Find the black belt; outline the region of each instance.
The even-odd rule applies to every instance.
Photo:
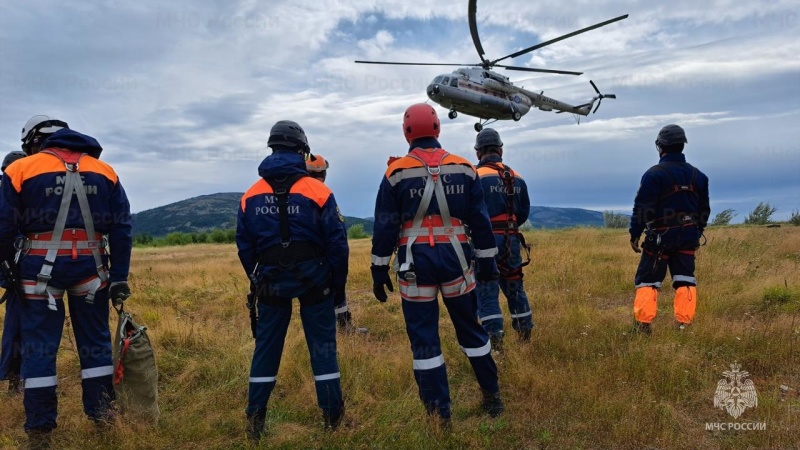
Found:
[[[279,243],[268,248],[258,255],[258,261],[260,265],[269,266],[280,266],[287,267],[295,264],[313,259],[325,257],[325,252],[317,245],[309,241],[294,241],[285,246]]]
[[[677,213],[670,216],[657,219],[650,223],[650,228],[657,229],[662,228],[683,227],[681,226],[696,225],[698,222],[697,217],[695,213]]]
[[[496,222],[491,222],[492,228],[494,230],[499,230],[506,231],[504,230],[513,231],[517,231],[518,227],[516,223],[512,222],[502,221],[498,221]]]

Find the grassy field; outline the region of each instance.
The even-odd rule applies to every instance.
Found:
[[[655,449],[800,448],[800,227],[773,228],[717,227],[708,231],[708,244],[698,252],[699,305],[695,324],[683,333],[672,328],[672,288],[663,287],[652,337],[630,334],[632,326],[632,278],[638,261],[623,230],[580,229],[530,232],[528,240],[534,244],[534,260],[524,273],[536,325],[531,343],[517,343],[506,314],[507,341],[505,354],[497,356],[506,413],[493,421],[480,411],[480,392],[444,311],[440,325],[454,408],[453,430],[444,431],[429,422],[418,399],[411,368],[411,354],[396,292],[385,305],[374,300],[370,289],[368,240],[351,241],[349,301],[357,325],[370,328],[367,335],[339,336],[339,355],[347,412],[345,426],[334,433],[323,432],[308,357],[296,304],[277,384],[269,406],[268,433],[261,448],[362,448]],[[130,281],[134,294],[127,307],[148,328],[157,350],[162,416],[157,428],[122,420],[114,430],[98,435],[81,411],[79,366],[67,327],[59,356],[59,426],[54,436],[58,448],[184,449],[205,448],[247,448],[243,424],[252,344],[244,299],[248,284],[237,259],[234,245],[208,245],[135,249]],[[758,405],[735,420],[726,412],[712,407],[716,384],[735,361],[750,373],[758,393]],[[25,441],[21,397],[4,398],[0,420],[0,448],[13,448]],[[706,431],[705,423],[766,422],[765,431]]]

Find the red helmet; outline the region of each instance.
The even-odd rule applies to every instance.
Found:
[[[440,122],[437,114],[434,108],[427,104],[421,103],[409,106],[404,114],[403,129],[406,140],[410,143],[414,140],[423,137],[431,137],[438,138],[440,133]]]

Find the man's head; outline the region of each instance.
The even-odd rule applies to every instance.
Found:
[[[484,128],[477,134],[474,149],[476,150],[476,154],[479,160],[491,154],[496,154],[501,157],[503,153],[503,143],[498,132],[491,128]]]
[[[306,168],[310,176],[324,182],[326,178],[327,169],[329,168],[329,163],[321,156],[317,154],[311,156],[306,162]]]
[[[427,104],[421,103],[409,106],[403,115],[403,132],[406,139],[409,144],[417,139],[427,137],[438,138],[440,133],[440,122],[437,114],[434,108]]]
[[[69,128],[68,123],[43,115],[38,115],[30,118],[23,127],[21,135],[22,144],[22,148],[26,155],[31,155],[37,153],[41,150],[41,146],[45,139],[57,131],[64,128]]]
[[[670,124],[663,127],[659,132],[655,142],[660,154],[669,153],[682,153],[684,148],[684,144],[688,143],[684,130],[679,126],[674,124]]]
[[[275,123],[271,129],[268,141],[268,146],[275,152],[292,152],[300,154],[305,158],[308,158],[310,151],[310,147],[305,133],[301,126],[295,122],[287,120],[282,120]]]
[[[7,154],[4,158],[2,162],[2,172],[4,173],[7,167],[12,163],[18,160],[27,156],[24,152],[18,151],[12,151]]]

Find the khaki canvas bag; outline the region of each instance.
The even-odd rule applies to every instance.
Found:
[[[146,332],[147,328],[136,323],[130,314],[120,308],[118,324],[113,344],[114,366],[114,383],[118,406],[123,414],[149,422],[157,423],[160,413],[158,402],[158,390],[157,385],[158,375],[153,348]]]

